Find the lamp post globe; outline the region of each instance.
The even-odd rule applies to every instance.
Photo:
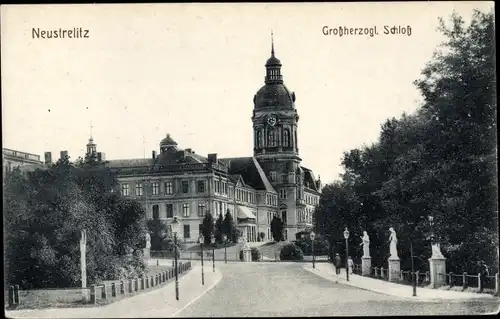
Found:
[[[349,257],[348,250],[348,245],[349,231],[347,227],[346,227],[343,233],[346,243],[346,255],[345,259],[346,261],[345,265],[346,273],[346,280],[349,281],[349,274],[348,257]]]

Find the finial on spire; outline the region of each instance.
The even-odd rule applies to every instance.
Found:
[[[274,46],[273,35],[273,31],[271,31],[272,48],[271,53],[273,57],[275,53],[274,52]]]

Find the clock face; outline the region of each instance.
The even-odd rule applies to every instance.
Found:
[[[277,119],[274,117],[270,117],[267,119],[267,123],[271,126],[273,126],[277,123]]]

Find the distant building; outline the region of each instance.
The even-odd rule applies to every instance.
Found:
[[[13,170],[14,168],[19,167],[29,167],[43,164],[44,163],[40,160],[40,156],[35,154],[4,148],[2,149],[3,168],[4,174],[9,172]]]

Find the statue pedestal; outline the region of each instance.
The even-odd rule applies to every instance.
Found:
[[[362,257],[362,276],[369,276],[371,273],[371,257]]]
[[[251,252],[251,248],[249,247],[248,243],[245,243],[244,247],[242,248],[243,252],[243,261],[246,262],[251,262],[252,260]]]
[[[151,259],[150,258],[150,248],[143,248],[143,256],[145,260]]]
[[[392,282],[399,282],[400,280],[400,259],[397,257],[390,257],[388,261],[389,271],[389,281]]]
[[[442,257],[432,257],[429,259],[430,277],[430,284],[432,288],[438,288],[438,287],[446,285],[446,262],[445,264],[446,258]]]

